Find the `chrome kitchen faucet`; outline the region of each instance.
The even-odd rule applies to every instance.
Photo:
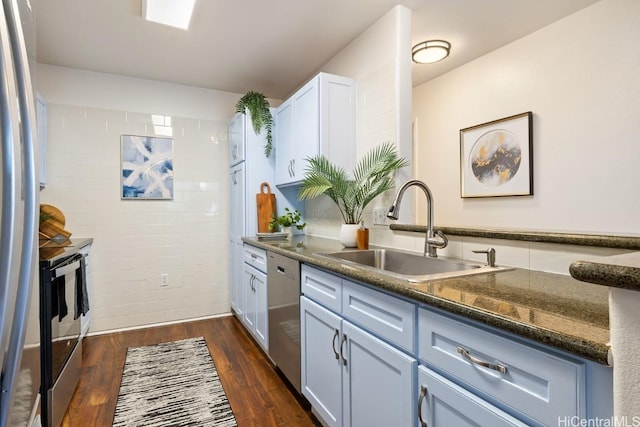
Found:
[[[423,255],[435,258],[437,257],[436,249],[446,247],[448,243],[447,237],[440,231],[434,232],[434,217],[433,196],[428,186],[423,182],[419,180],[409,180],[401,186],[396,195],[392,205],[387,213],[387,217],[394,220],[398,220],[401,201],[405,191],[412,186],[416,186],[422,189],[426,196],[428,209],[427,232],[426,230],[425,245]],[[436,238],[437,235],[440,239]]]

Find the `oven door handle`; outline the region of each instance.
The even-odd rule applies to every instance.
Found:
[[[56,269],[55,272],[55,277],[60,277],[65,275],[73,271],[77,270],[80,266],[80,261],[75,261],[74,263],[68,264]]]

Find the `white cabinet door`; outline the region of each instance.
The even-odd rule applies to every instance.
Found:
[[[522,427],[526,425],[503,411],[497,408],[424,366],[420,365],[418,369],[419,396],[418,407],[420,422],[420,426],[439,427],[482,427],[486,426],[497,427],[511,427],[515,426]]]
[[[230,189],[230,209],[229,213],[230,219],[230,237],[239,239],[245,235],[245,196],[246,192],[245,187],[245,167],[244,163],[240,163],[230,169],[229,185]]]
[[[276,185],[283,185],[292,181],[293,177],[293,166],[295,155],[293,119],[293,100],[289,99],[280,105],[275,112],[275,181]]]
[[[296,141],[296,150],[292,167],[292,182],[296,182],[302,180],[304,176],[304,170],[306,166],[306,158],[316,156],[319,152],[319,141],[320,135],[319,124],[320,120],[319,113],[319,89],[320,79],[317,77],[310,81],[298,91],[296,93],[293,98],[294,112],[294,141]]]
[[[233,118],[228,127],[229,155],[229,165],[232,166],[244,160],[245,160],[245,122],[247,118],[244,114],[236,113]]]
[[[322,73],[319,76],[319,152],[331,160],[336,166],[344,168],[350,175],[356,163],[356,107],[355,82],[351,78]]]
[[[299,184],[304,177],[307,158],[322,154],[326,156],[334,163],[350,173],[355,162],[356,141],[355,136],[355,82],[348,78],[320,72],[280,106],[276,113],[276,185],[282,186]]]
[[[233,239],[230,242],[230,267],[229,271],[230,283],[230,304],[235,313],[240,320],[243,320],[244,309],[245,305],[244,298],[244,285],[243,287],[244,275],[243,245],[241,240]]]
[[[243,284],[245,305],[243,319],[245,325],[249,331],[255,338],[265,351],[268,351],[268,328],[267,305],[267,278],[266,274],[245,263],[244,266]]]
[[[341,321],[340,317],[303,296],[301,300],[301,327],[302,389],[304,395],[322,418],[329,426],[341,426],[343,421],[342,414],[342,360],[339,353],[341,332]]]
[[[255,337],[264,350],[268,352],[268,318],[267,295],[267,276],[265,273],[257,272],[254,275],[255,278],[253,284],[256,297]]]
[[[343,332],[344,350],[342,354],[346,361],[343,367],[344,426],[385,426],[410,427],[415,425],[416,409],[414,393],[417,360],[346,321],[343,321]]]
[[[258,272],[254,268],[245,264],[243,278],[243,287],[245,304],[243,318],[244,323],[249,331],[253,333],[255,330],[257,303],[257,297],[254,286],[255,276],[255,272]]]

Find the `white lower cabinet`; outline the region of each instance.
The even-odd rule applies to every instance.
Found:
[[[264,350],[268,352],[268,324],[267,301],[267,274],[259,270],[245,261],[241,293],[244,292],[244,309],[242,319],[245,326]],[[245,244],[245,260],[247,253],[247,247]]]
[[[303,393],[324,421],[331,426],[411,426],[415,412],[413,402],[414,377],[417,361],[413,358],[316,303],[303,296],[301,300],[302,362],[302,383]]]
[[[525,424],[501,410],[481,399],[475,395],[424,366],[420,365],[418,369],[418,416],[421,427],[429,426],[433,427],[440,426],[470,427],[487,426],[495,427],[526,426]]]
[[[330,426],[341,426],[343,413],[342,408],[342,361],[340,355],[340,340],[342,336],[341,319],[338,315],[315,303],[303,296],[301,300],[301,330],[302,386],[303,394],[315,409],[320,417]]]
[[[611,368],[500,331],[496,331],[464,318],[406,300],[303,264],[301,271],[301,324],[302,390],[319,417],[329,426],[417,426],[421,427],[480,426],[548,426],[572,420],[607,419],[612,418],[612,372]]]
[[[245,303],[244,300],[244,284],[243,286],[244,276],[243,244],[241,240],[231,240],[230,245],[230,304],[233,311],[239,320],[243,321]]]
[[[417,359],[376,336],[375,321],[370,325],[357,325],[344,318],[341,313],[336,313],[305,296],[301,296],[301,307],[302,391],[324,423],[330,426],[415,426],[415,396]],[[351,287],[360,286],[303,265],[303,295],[307,289],[311,295],[316,295],[317,289],[337,289],[343,296],[342,300],[347,302]],[[384,300],[391,297],[375,291],[362,307],[373,307],[386,306]],[[373,309],[372,318],[376,319],[377,312]]]
[[[410,426],[414,424],[415,405],[412,391],[415,387],[414,375],[417,365],[416,359],[412,357],[348,322],[343,320],[343,336],[345,342],[343,388],[343,418],[345,426]]]

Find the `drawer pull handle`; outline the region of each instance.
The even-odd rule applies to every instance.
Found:
[[[420,424],[421,427],[428,427],[427,423],[423,420],[422,415],[422,403],[424,399],[427,395],[427,390],[426,386],[422,385],[420,387],[420,393],[418,403],[418,417]]]
[[[277,271],[277,272],[284,275],[285,274],[285,270],[284,267],[279,266],[278,265],[276,269]]]
[[[501,364],[496,364],[483,361],[472,356],[470,352],[466,349],[462,347],[457,347],[457,352],[459,353],[466,359],[472,363],[497,371],[503,374],[507,374],[507,367]]]
[[[257,255],[252,253],[251,255],[250,253],[250,257],[254,260],[257,259],[258,256]]]
[[[340,347],[340,355],[343,361],[343,365],[346,366],[347,366],[347,360],[344,355],[343,352],[344,343],[347,341],[347,336],[348,335],[344,334],[343,335]]]
[[[332,342],[332,347],[335,355],[335,359],[338,360],[340,357],[339,353],[336,350],[335,346],[336,342],[336,338],[339,336],[339,332],[338,329],[335,329],[335,330]]]

